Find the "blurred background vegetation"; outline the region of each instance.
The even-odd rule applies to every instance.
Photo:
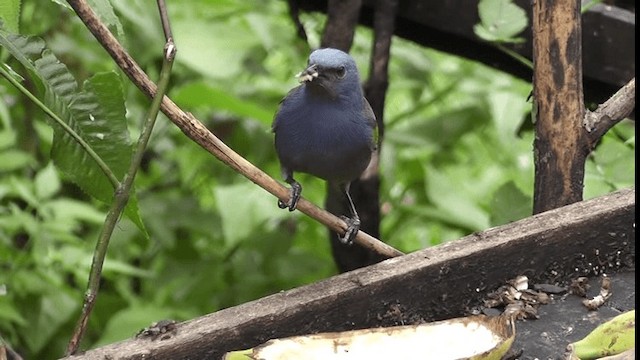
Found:
[[[135,184],[141,216],[148,232],[148,238],[125,216],[117,226],[109,249],[99,296],[83,347],[93,347],[133,336],[137,331],[160,319],[185,320],[337,274],[331,255],[326,228],[297,212],[280,211],[274,197],[217,161],[161,115]],[[532,85],[474,62],[426,49],[395,37],[392,46],[389,87],[385,112],[386,127],[381,160],[382,240],[407,253],[531,215],[533,180],[531,105],[527,100]],[[86,195],[51,162],[52,131],[45,114],[3,78],[0,85],[0,336],[27,359],[60,358],[79,314],[94,247],[108,207]],[[279,101],[296,84],[295,74],[304,68],[310,49],[318,46],[325,19],[321,13],[300,14],[309,37],[309,45],[297,38],[285,1],[194,0],[168,3],[178,53],[169,94],[184,110],[192,112],[229,146],[274,177],[281,178],[269,126]],[[19,33],[38,36],[69,69],[79,84],[98,72],[120,71],[70,9],[55,1],[39,0],[22,3]],[[164,42],[154,1],[112,1],[113,12],[101,7],[100,14],[151,78],[157,80]],[[585,199],[635,185],[635,130],[633,122],[622,122],[606,135],[586,165]],[[129,133],[135,142],[149,101],[119,72],[125,95]],[[366,80],[372,35],[368,28],[358,28],[352,52]],[[321,180],[302,176],[305,198],[322,205],[325,188]],[[29,74],[3,50],[0,58],[29,82]]]

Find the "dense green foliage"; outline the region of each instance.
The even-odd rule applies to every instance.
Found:
[[[187,138],[166,118],[160,117],[136,183],[137,206],[148,237],[127,216],[120,221],[109,248],[101,289],[84,346],[91,347],[129,337],[152,322],[166,318],[183,320],[335,275],[325,228],[301,214],[278,210],[275,198],[231,170]],[[527,99],[532,85],[481,65],[420,47],[394,38],[381,160],[382,238],[394,247],[410,252],[530,215],[533,184],[532,130]],[[94,166],[80,151],[58,149],[59,128],[31,101],[3,78],[0,83],[0,336],[27,358],[55,358],[61,355],[80,310],[93,250],[110,200],[96,195],[72,174]],[[294,76],[305,64],[310,47],[296,37],[284,1],[198,0],[168,4],[178,52],[169,95],[184,109],[193,113],[229,146],[274,177],[280,178],[269,123],[282,97],[296,82]],[[102,125],[105,136],[118,136],[119,141],[105,151],[121,151],[113,160],[125,166],[149,102],[126,78],[69,9],[49,0],[23,2],[19,34],[41,37],[48,51],[65,64],[78,92],[94,93],[108,110],[118,106],[117,97],[125,98],[126,128],[117,129],[117,119]],[[140,0],[112,2],[93,1],[104,19],[151,78],[157,78],[162,56],[163,38],[154,2]],[[587,164],[585,199],[634,185],[634,124],[622,122],[607,134]],[[68,103],[53,96],[41,74],[3,50],[0,59],[25,80],[21,83],[61,116],[72,118],[74,100]],[[352,52],[366,79],[371,42],[371,30],[359,27]],[[318,45],[324,21],[322,14],[301,14],[313,48]],[[303,176],[304,196],[321,205],[325,186],[320,180]],[[114,102],[101,97],[110,92]]]

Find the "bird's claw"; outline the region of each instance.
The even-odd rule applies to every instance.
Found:
[[[283,200],[278,200],[278,207],[282,209],[284,209],[288,208],[290,210],[288,211],[293,211],[296,209],[299,198],[299,197],[293,198],[295,197],[290,197],[289,201],[287,202],[281,201]]]
[[[340,237],[340,242],[348,246],[352,244],[360,228],[361,223],[359,217],[350,218],[345,216],[341,216],[341,219],[346,222],[348,226],[343,236]]]
[[[278,206],[280,209],[284,209],[288,207],[289,206],[288,203],[281,200],[278,200]]]
[[[302,187],[296,182],[291,184],[289,200],[285,202],[279,199],[278,202],[278,207],[282,209],[288,208],[290,212],[296,209],[298,202],[300,198]]]

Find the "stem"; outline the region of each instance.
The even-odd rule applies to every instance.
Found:
[[[114,195],[114,200],[108,213],[94,252],[88,283],[88,288],[85,294],[85,298],[81,315],[67,348],[67,355],[73,354],[78,350],[79,344],[85,332],[90,314],[95,304],[100,283],[101,273],[112,233],[128,201],[134,180],[149,140],[159,112],[162,99],[167,90],[176,49],[172,39],[168,39],[165,48],[161,73],[156,94],[153,99],[145,120],[142,131],[133,154],[131,163],[122,183],[117,188]]]
[[[601,1],[603,0],[592,0],[590,1],[582,4],[580,12],[583,14],[589,10],[593,7],[603,2]]]
[[[521,63],[531,69],[533,69],[533,62],[530,60],[514,51],[499,43],[494,44],[497,48]]]
[[[170,24],[168,15],[167,14],[166,5],[164,0],[157,0],[157,3],[160,16],[163,30],[167,44],[170,42],[173,43],[173,37]],[[175,56],[175,52],[173,52],[173,56]],[[164,53],[167,54],[167,52]],[[166,51],[166,46],[165,49]]]

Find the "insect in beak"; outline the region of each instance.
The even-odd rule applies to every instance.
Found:
[[[308,68],[301,72],[296,75],[297,78],[300,83],[306,82],[310,82],[312,81],[319,76],[317,69],[317,65],[312,65],[308,67]]]

